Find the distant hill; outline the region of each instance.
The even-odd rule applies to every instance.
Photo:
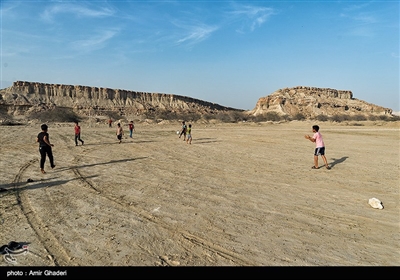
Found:
[[[265,114],[269,112],[275,112],[281,115],[286,115],[293,116],[297,114],[301,114],[308,118],[313,118],[320,115],[332,116],[340,114],[353,115],[392,115],[392,109],[379,106],[354,98],[352,92],[347,90],[339,90],[327,88],[322,88],[300,86],[296,87],[280,89],[265,97],[260,97],[254,109],[249,111],[248,114],[257,115]]]
[[[236,111],[240,112],[244,110],[223,106],[218,104],[189,97],[171,94],[159,93],[140,92],[120,89],[115,89],[74,85],[53,84],[21,81],[15,81],[11,87],[0,90],[0,105],[8,107],[7,112],[14,111],[13,114],[24,114],[28,115],[37,112],[53,109],[56,107],[71,108],[81,115],[86,115],[94,114],[100,116],[125,116],[132,115],[139,116],[151,112],[187,113],[208,114],[215,114],[226,111]]]
[[[27,115],[56,108],[70,108],[75,112],[81,115],[87,115],[107,116],[111,114],[122,116],[140,116],[150,112],[195,113],[201,115],[217,114],[221,112],[240,112],[246,115],[255,116],[266,114],[270,112],[291,117],[301,113],[305,118],[313,118],[319,115],[330,116],[340,114],[387,115],[391,115],[393,110],[353,98],[352,91],[347,91],[324,88],[307,87],[301,86],[290,88],[280,89],[265,97],[261,97],[256,104],[254,109],[247,111],[235,108],[227,107],[214,103],[179,95],[160,93],[139,92],[120,89],[115,89],[74,85],[53,84],[21,81],[15,81],[12,86],[0,90],[0,118],[4,115]]]

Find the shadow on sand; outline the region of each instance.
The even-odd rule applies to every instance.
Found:
[[[12,183],[8,185],[12,185],[13,188],[8,189],[5,191],[21,191],[29,189],[36,189],[46,187],[52,187],[60,185],[76,180],[82,180],[82,178],[76,178],[65,180],[61,180],[51,181],[47,180],[33,181],[36,183],[21,183],[23,184],[27,184],[23,187],[18,187],[21,186],[19,183]],[[84,177],[85,179],[94,178],[98,176],[99,175],[94,175],[92,176]]]
[[[141,159],[145,159],[148,157],[140,157],[136,158],[132,158],[116,160],[112,160],[107,162],[97,163],[82,165],[77,166],[73,166],[63,167],[56,169],[54,173],[56,172],[60,172],[66,170],[73,169],[77,169],[86,167],[90,167],[99,165],[112,164],[123,162],[127,162]]]
[[[337,164],[344,162],[348,157],[349,156],[345,156],[339,159],[332,158],[333,162],[329,164],[331,168]]]
[[[50,187],[63,184],[73,180],[81,179],[83,178],[74,178],[69,180],[64,180],[48,181],[51,179],[40,179],[39,181],[23,182],[19,182],[4,184],[0,185],[0,193],[12,190],[17,190],[34,189],[42,187]],[[125,162],[132,161],[140,159],[144,159],[148,157],[139,157],[137,158],[132,158],[117,160],[113,160],[106,162],[90,164],[77,166],[72,166],[57,168],[51,173],[56,173],[61,172],[66,170],[77,169],[81,168],[107,164],[113,164],[121,162]],[[84,178],[90,178],[97,177],[97,175],[93,176],[85,177]],[[53,177],[51,180],[58,179]],[[34,184],[31,183],[34,182]]]

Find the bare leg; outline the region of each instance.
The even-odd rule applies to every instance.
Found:
[[[321,155],[322,158],[324,162],[327,169],[331,169],[330,168],[329,166],[326,158],[325,155]]]
[[[318,168],[318,156],[314,155],[314,164],[315,168]]]

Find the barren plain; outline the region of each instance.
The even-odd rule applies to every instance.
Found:
[[[50,140],[54,145],[55,169],[50,169],[48,158],[45,167],[47,174],[40,174],[38,145],[35,141],[40,129],[40,123],[14,126],[0,126],[1,143],[0,216],[0,246],[15,241],[28,245],[28,252],[14,256],[15,263],[0,259],[0,266],[252,266],[400,266],[400,207],[399,202],[400,122],[363,122],[356,124],[302,121],[283,123],[248,123],[216,124],[193,123],[193,141],[190,145],[178,138],[176,131],[180,129],[180,123],[150,124],[138,123],[133,138],[125,137],[119,145],[115,135],[115,127],[110,128],[104,123],[81,123],[84,145],[74,146],[74,123],[49,123]],[[318,124],[326,145],[326,156],[332,170],[324,169],[312,170],[314,144],[304,138],[305,133],[312,135],[311,128],[312,124]],[[374,197],[382,201],[384,209],[371,208],[367,201]],[[128,131],[127,123],[122,123],[127,137]]]

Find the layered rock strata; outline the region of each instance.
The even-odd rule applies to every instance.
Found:
[[[306,118],[313,118],[319,115],[333,116],[342,114],[351,115],[392,115],[392,109],[382,107],[354,98],[352,92],[348,90],[338,90],[334,89],[299,86],[291,88],[280,89],[265,97],[260,97],[254,109],[246,111],[229,107],[184,96],[169,94],[131,91],[127,90],[75,85],[52,84],[21,81],[15,81],[11,87],[0,90],[0,103],[5,111],[12,112],[13,115],[23,115],[28,112],[43,111],[60,107],[72,108],[82,114],[89,115],[93,112],[98,115],[105,115],[111,111],[117,112],[121,115],[139,115],[150,111],[186,112],[204,114],[213,114],[222,111],[241,111],[254,116],[262,115],[271,112],[292,117],[301,114]]]
[[[21,81],[15,81],[12,86],[0,91],[0,102],[5,105],[34,106],[49,106],[68,107],[80,109],[108,110],[119,111],[127,109],[132,112],[134,111],[138,114],[148,111],[157,110],[203,112],[211,113],[215,111],[234,110],[240,110],[233,108],[225,107],[217,104],[179,95],[159,93],[140,92],[127,90],[75,85],[52,84]]]
[[[247,112],[255,116],[265,114],[269,112],[275,112],[281,115],[286,115],[293,116],[300,113],[307,118],[311,118],[320,115],[331,116],[341,114],[358,115],[356,114],[369,115],[392,115],[392,109],[379,106],[354,98],[352,92],[347,90],[338,90],[327,88],[322,88],[298,86],[298,87],[280,89],[265,97],[261,97],[253,110]]]

